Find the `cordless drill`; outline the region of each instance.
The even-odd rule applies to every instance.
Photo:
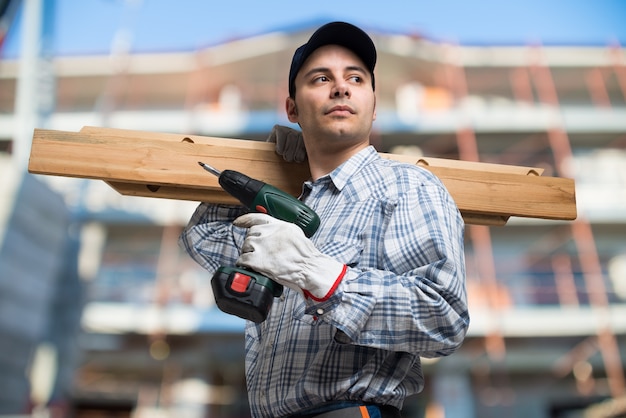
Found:
[[[318,215],[310,208],[294,197],[268,184],[233,170],[220,171],[202,162],[197,162],[202,168],[218,177],[218,181],[223,189],[237,199],[250,210],[254,212],[265,213],[278,219],[293,223],[302,229],[306,236],[310,237],[316,232],[320,222]],[[283,286],[258,273],[244,268],[220,266],[212,277],[211,283],[217,306],[224,312],[258,323],[263,322],[266,318],[271,308],[274,297],[278,297],[282,294]]]

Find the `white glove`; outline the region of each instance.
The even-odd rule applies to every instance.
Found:
[[[266,141],[276,143],[276,152],[283,157],[285,161],[290,162],[303,163],[307,158],[306,150],[301,132],[297,130],[284,126],[278,125],[274,125],[272,130]]]
[[[266,214],[258,213],[249,213],[235,219],[233,225],[240,227],[249,228],[242,247],[241,255],[237,261],[237,265],[253,270],[264,275],[285,286],[293,289],[318,302],[327,300],[334,292],[345,274],[347,266],[320,252],[296,225],[274,218]]]

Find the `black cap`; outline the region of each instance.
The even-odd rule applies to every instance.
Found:
[[[333,44],[342,46],[354,52],[363,62],[372,75],[372,86],[374,89],[374,68],[376,63],[377,55],[375,45],[369,36],[361,29],[351,24],[343,22],[332,22],[322,26],[313,33],[308,42],[301,46],[296,50],[292,59],[289,75],[289,94],[292,99],[295,95],[295,79],[299,71],[306,60],[315,50],[322,46]]]

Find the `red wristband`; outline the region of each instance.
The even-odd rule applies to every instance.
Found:
[[[307,290],[303,289],[303,294],[307,297],[317,302],[323,302],[329,299],[336,290],[345,275],[347,271],[347,265],[344,264],[342,270],[330,289],[324,297],[320,298],[316,297]]]

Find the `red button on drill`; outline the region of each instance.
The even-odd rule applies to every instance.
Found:
[[[230,286],[233,291],[241,293],[245,293],[247,289],[251,279],[251,277],[242,273],[236,272],[234,275]]]

